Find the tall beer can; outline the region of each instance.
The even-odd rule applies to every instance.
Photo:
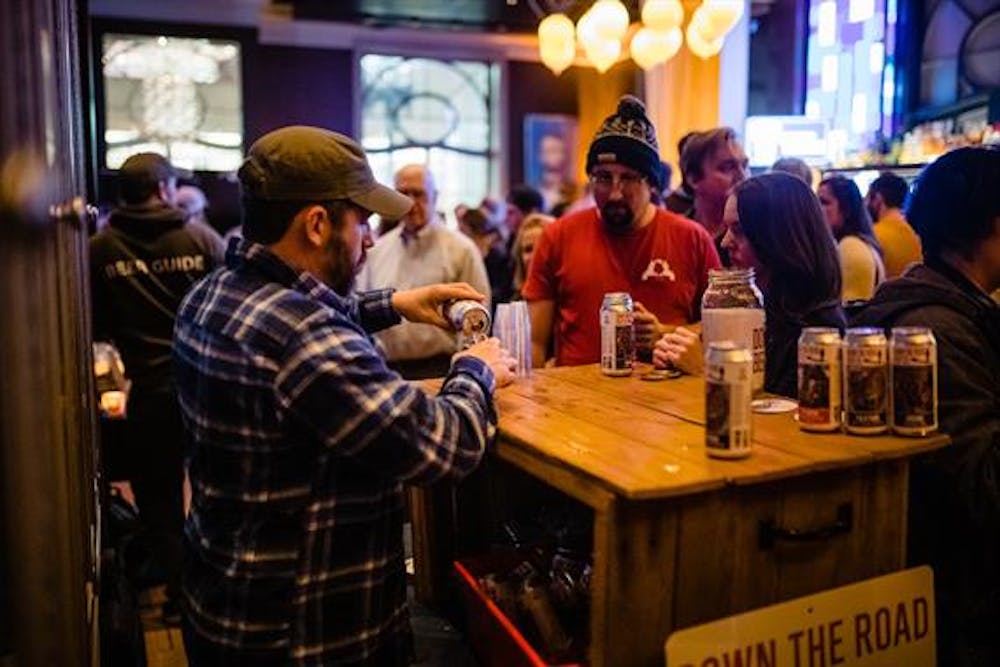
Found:
[[[889,426],[889,376],[887,340],[882,330],[877,328],[852,328],[847,330],[845,341],[844,383],[845,389],[845,426],[848,433],[868,435],[885,433]]]
[[[626,292],[605,293],[599,315],[601,331],[601,369],[603,374],[610,376],[627,376],[632,374],[635,358],[634,308],[631,296]]]
[[[909,436],[924,436],[938,429],[937,360],[937,349],[935,337],[930,329],[925,327],[901,327],[892,329],[890,349],[891,383],[891,421],[893,432]]]
[[[842,407],[841,371],[842,341],[838,328],[803,328],[798,343],[798,419],[801,430],[823,432],[834,431],[840,428]]]
[[[731,341],[709,342],[705,365],[706,393],[706,449],[709,456],[721,458],[743,458],[750,455],[752,436],[753,356],[750,349],[742,347]]]

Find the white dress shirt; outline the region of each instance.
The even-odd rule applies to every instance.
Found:
[[[438,283],[465,282],[486,295],[490,296],[490,286],[482,256],[472,241],[459,232],[446,228],[439,220],[428,224],[414,234],[405,233],[402,223],[379,239],[370,250],[357,282],[360,291],[390,287],[402,290]],[[374,335],[389,362],[422,359],[456,352],[456,336],[431,325],[405,322]]]

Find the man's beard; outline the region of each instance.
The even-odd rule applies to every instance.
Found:
[[[631,229],[635,219],[634,215],[631,209],[625,202],[619,201],[608,201],[600,208],[602,220],[610,233],[615,234],[622,234],[626,233]]]
[[[342,240],[333,235],[324,247],[327,264],[326,275],[324,279],[328,286],[341,296],[347,296],[354,288],[357,271],[359,267],[354,265],[353,259],[350,250]]]

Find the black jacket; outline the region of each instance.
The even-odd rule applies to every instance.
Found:
[[[938,346],[939,384],[939,418],[941,429],[952,437],[953,445],[915,461],[911,471],[908,556],[912,565],[928,563],[934,568],[938,609],[939,665],[1000,665],[1000,307],[960,273],[943,262],[929,266],[915,265],[900,278],[883,284],[866,307],[854,318],[855,325],[900,326],[928,326],[934,331]]]
[[[134,391],[170,390],[172,386],[171,351],[175,315],[182,298],[195,282],[223,262],[222,240],[213,229],[198,223],[185,224],[181,210],[159,203],[152,206],[119,208],[112,213],[108,227],[90,239],[90,259],[94,339],[113,341],[120,351]]]

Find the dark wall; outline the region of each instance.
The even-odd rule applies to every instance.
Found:
[[[348,134],[353,134],[353,106],[352,53],[345,50],[304,48],[259,44],[256,30],[211,26],[201,26],[92,19],[94,49],[99,49],[104,32],[210,37],[237,41],[241,44],[244,128],[244,150],[263,134],[280,126],[294,124],[317,125]],[[218,230],[224,231],[239,223],[238,186],[233,176],[202,171],[195,175],[194,183],[205,191],[210,204],[209,219]],[[102,116],[103,92],[99,67],[101,53],[94,53],[91,62],[94,71],[93,99],[96,103],[97,130],[92,139],[98,147],[96,165],[98,176],[98,194],[93,200],[111,204],[116,198],[115,172],[103,168]]]
[[[354,134],[353,112],[352,53],[346,50],[320,49],[255,44],[250,48],[245,48],[244,69],[244,100],[245,140],[248,146],[262,134],[281,126],[295,124],[316,125],[349,135]]]
[[[795,115],[804,113],[805,95],[806,45],[808,33],[808,0],[776,0],[767,14],[751,20],[750,63],[748,82],[748,115]]]
[[[556,113],[576,116],[578,112],[578,80],[576,67],[569,68],[557,77],[543,65],[537,63],[509,62],[508,67],[508,134],[507,138],[509,183],[515,185],[524,182],[524,157],[523,124],[525,115],[529,113]]]

